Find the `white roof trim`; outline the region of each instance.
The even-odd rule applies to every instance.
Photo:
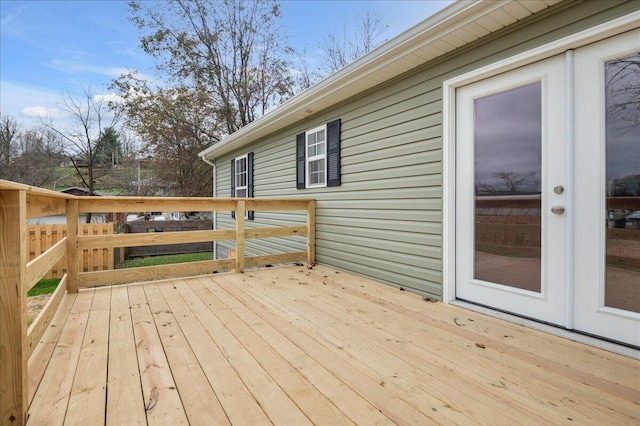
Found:
[[[499,1],[459,0],[333,74],[270,111],[261,117],[198,154],[203,158],[211,160],[244,146],[295,123],[305,118],[401,74],[485,35],[489,34],[554,4],[562,0],[529,0],[525,1],[503,0]]]

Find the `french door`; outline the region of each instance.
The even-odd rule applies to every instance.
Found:
[[[633,345],[640,346],[640,106],[640,29],[579,48],[570,53],[557,55],[456,89],[456,297],[523,316]]]

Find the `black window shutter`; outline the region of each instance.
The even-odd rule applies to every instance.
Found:
[[[306,163],[305,161],[306,157],[305,153],[306,149],[305,138],[305,133],[301,133],[296,136],[296,167],[297,189],[305,189],[305,183]]]
[[[327,186],[341,186],[341,175],[340,144],[341,120],[337,118],[337,120],[327,123]]]
[[[247,155],[247,198],[254,198],[254,168],[253,164],[254,156],[253,152],[249,152]],[[254,220],[254,211],[248,211],[247,216],[249,220]]]
[[[231,159],[231,198],[235,198],[236,194],[235,193],[236,186],[235,169],[235,159]],[[235,218],[235,211],[232,211],[231,214],[232,218],[236,219]]]

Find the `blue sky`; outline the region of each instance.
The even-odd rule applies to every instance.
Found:
[[[129,13],[127,2],[118,0],[86,1],[22,1],[0,0],[0,111],[29,126],[38,122],[36,116],[47,108],[56,118],[55,105],[60,102],[62,93],[68,89],[72,94],[81,93],[82,87],[90,85],[99,92],[106,93],[109,82],[128,69],[134,69],[145,75],[153,75],[152,61],[138,46],[138,32],[128,20]],[[343,20],[355,19],[370,9],[379,10],[389,27],[385,35],[386,40],[396,36],[446,6],[451,1],[422,0],[402,1],[318,1],[286,0],[281,3],[282,21],[290,43],[296,50],[307,46],[307,52],[313,55],[332,26],[341,27]]]

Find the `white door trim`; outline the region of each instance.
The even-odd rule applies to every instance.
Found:
[[[443,236],[443,296],[443,302],[447,303],[456,299],[455,288],[455,273],[456,249],[455,245],[456,209],[455,201],[456,183],[456,148],[455,144],[456,138],[455,130],[456,124],[456,88],[514,69],[521,66],[565,52],[638,27],[640,23],[640,10],[555,41],[453,78],[443,82]],[[572,320],[567,312],[567,324],[572,325]]]

